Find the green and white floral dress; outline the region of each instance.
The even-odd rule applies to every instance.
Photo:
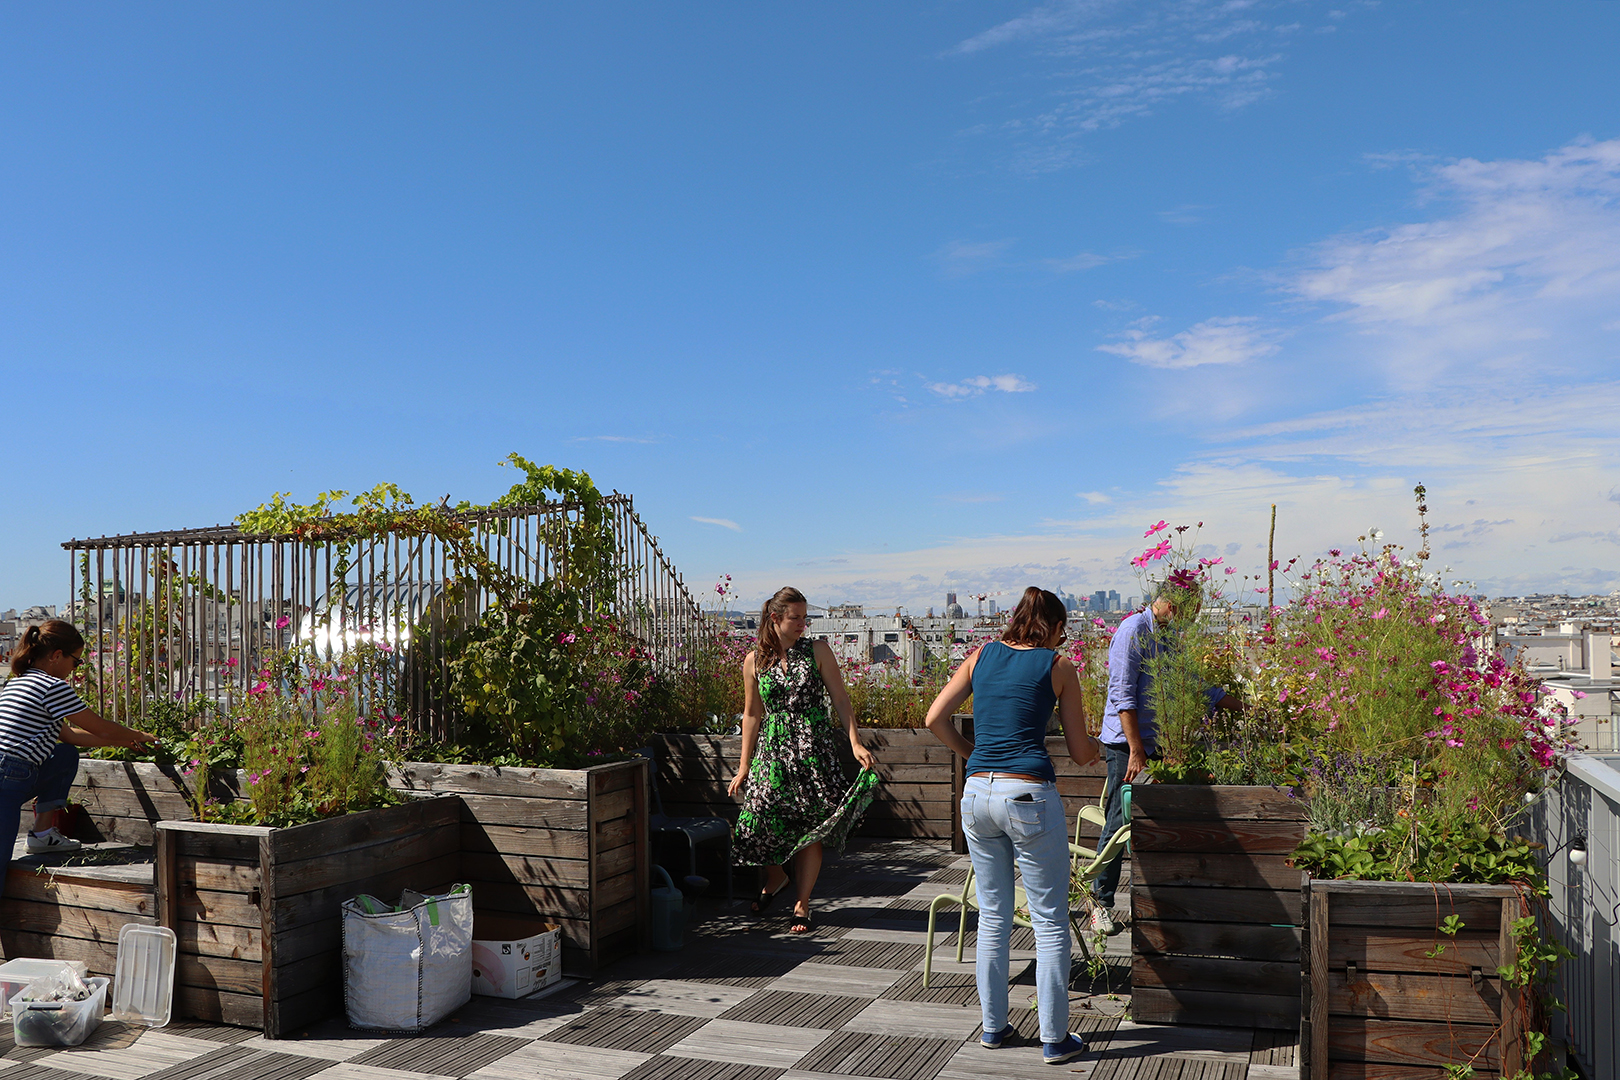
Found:
[[[874,770],[862,769],[851,784],[838,758],[843,731],[838,725],[814,655],[814,642],[802,636],[779,663],[756,674],[765,714],[744,791],[744,803],[733,838],[734,862],[743,866],[785,864],[801,849],[818,841],[840,851],[870,803],[880,781]]]

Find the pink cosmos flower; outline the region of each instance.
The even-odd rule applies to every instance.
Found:
[[[1168,523],[1161,519],[1157,524],[1153,525],[1143,534],[1144,538],[1150,537],[1166,528]]]
[[[282,616],[275,624],[275,629],[285,629],[290,623],[290,617],[286,616]]]

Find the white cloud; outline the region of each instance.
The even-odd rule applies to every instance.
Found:
[[[716,518],[692,515],[689,519],[697,522],[722,527],[735,532],[741,532],[744,530],[736,522],[729,519]]]
[[[959,399],[977,397],[990,390],[1008,393],[1024,393],[1036,390],[1038,386],[1015,374],[1003,374],[994,376],[976,376],[953,383],[934,382],[926,384],[929,391],[949,399]]]
[[[1120,356],[1147,367],[1178,370],[1217,364],[1238,364],[1270,355],[1278,350],[1274,333],[1261,327],[1257,319],[1250,317],[1227,317],[1207,320],[1168,338],[1154,338],[1145,328],[1126,331],[1124,343],[1097,346],[1098,351]]]
[[[1104,493],[1097,491],[1091,491],[1089,492],[1079,492],[1076,497],[1083,499],[1089,504],[1095,505],[1112,503],[1111,497]]]
[[[1458,161],[1424,170],[1427,200],[1455,208],[1449,215],[1365,233],[1336,236],[1314,247],[1283,283],[1297,297],[1335,309],[1332,316],[1373,341],[1363,349],[1398,385],[1415,388],[1443,375],[1500,377],[1516,368],[1522,376],[1544,378],[1551,371],[1597,373],[1614,368],[1612,353],[1589,348],[1592,337],[1612,314],[1620,294],[1620,140],[1575,142],[1538,160]]]
[[[943,274],[949,277],[963,277],[1000,264],[1004,253],[1015,241],[1008,239],[973,243],[959,241],[952,241],[944,245],[934,253],[934,257],[939,263]]]
[[[1297,5],[1286,0],[1258,0],[1252,4],[1210,3],[1206,0],[1163,0],[1149,5],[1116,0],[1069,0],[1043,4],[961,41],[948,55],[970,57],[993,49],[1019,47],[1029,54],[1027,68],[1041,80],[1044,96],[999,123],[981,122],[970,127],[971,133],[1001,132],[1019,142],[1016,167],[1025,172],[1043,172],[1070,166],[1078,159],[1077,138],[1149,115],[1180,99],[1204,99],[1225,110],[1242,108],[1269,95],[1276,69],[1286,57],[1276,49],[1297,24],[1276,25],[1270,15],[1291,13]],[[1020,103],[1031,101],[1027,94],[1018,94]]]
[[[1066,273],[1093,269],[1117,260],[1121,256],[1108,256],[1087,252],[1083,252],[1071,257],[1044,260],[1044,264],[1055,273]]]

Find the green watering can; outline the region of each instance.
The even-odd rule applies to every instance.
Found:
[[[652,888],[649,915],[652,949],[659,951],[674,951],[682,948],[685,920],[685,899],[683,894],[663,867],[655,864],[652,868],[663,881],[663,886]]]

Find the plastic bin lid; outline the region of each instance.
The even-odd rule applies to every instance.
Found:
[[[74,970],[82,977],[87,976],[87,965],[81,961],[71,961],[37,958],[16,958],[0,964],[0,981],[17,981],[28,980],[50,975],[55,975],[68,970]]]
[[[169,928],[127,924],[120,930],[112,997],[112,1016],[115,1020],[155,1027],[165,1026],[170,1021],[177,956],[177,937]]]

